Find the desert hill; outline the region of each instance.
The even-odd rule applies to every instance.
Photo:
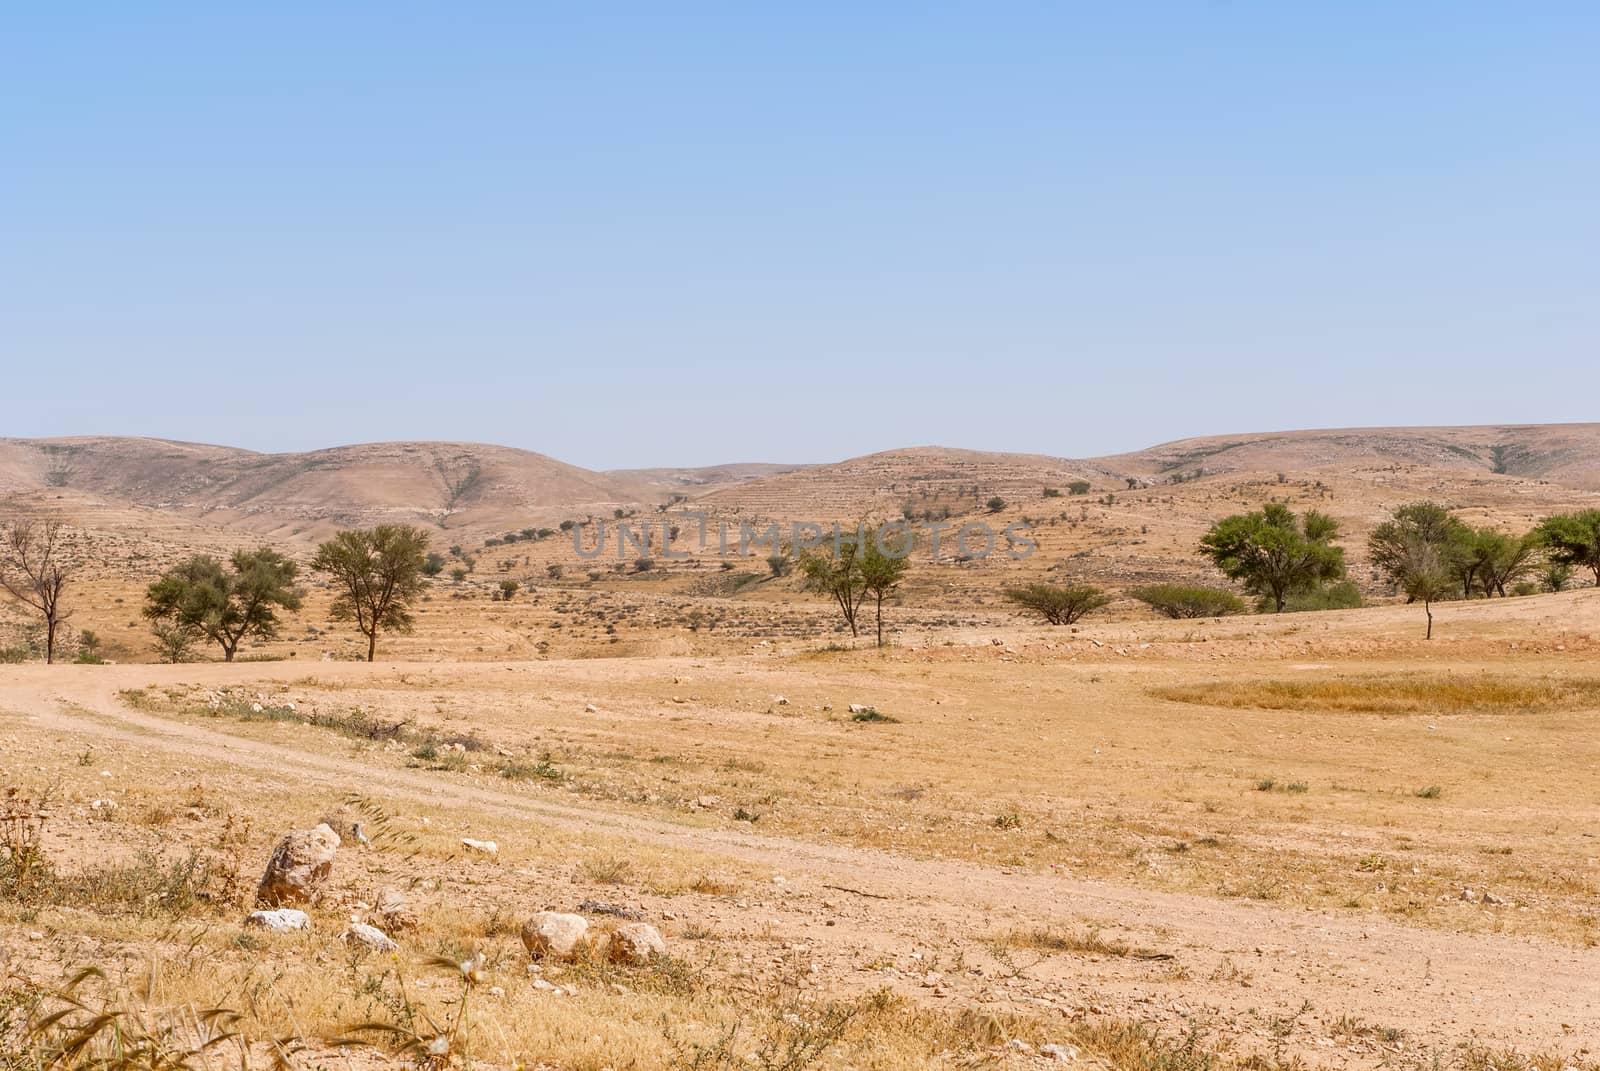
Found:
[[[881,452],[836,463],[810,467],[704,494],[696,502],[721,513],[823,522],[864,517],[897,516],[907,509],[918,515],[931,511],[953,515],[981,510],[985,501],[996,495],[1007,500],[1037,497],[1046,486],[1058,489],[1084,479],[1102,488],[1122,484],[1114,473],[1094,464],[1041,455],[987,452],[928,446]]]
[[[582,469],[536,453],[492,445],[432,442],[383,443],[338,447],[304,453],[262,454],[240,449],[142,438],[89,437],[45,440],[0,439],[0,495],[63,488],[184,515],[243,532],[279,538],[320,535],[339,526],[398,521],[483,530],[540,523],[577,511],[609,509],[654,493],[652,488]]]
[[[1330,429],[1215,436],[1179,440],[1140,451],[1094,459],[1094,463],[1113,471],[1152,479],[1246,471],[1265,472],[1301,472],[1326,466],[1398,464],[1545,479],[1578,489],[1600,490],[1600,424],[1557,424],[1448,427]]]
[[[738,463],[707,467],[590,471],[534,452],[480,443],[402,442],[344,446],[303,453],[264,454],[236,448],[143,438],[0,439],[0,496],[22,510],[71,506],[101,527],[148,539],[166,518],[206,533],[208,542],[275,540],[304,545],[340,527],[403,520],[441,532],[440,544],[474,546],[503,533],[617,512],[649,518],[658,506],[705,510],[720,517],[824,522],[907,515],[920,519],[984,516],[993,497],[1003,498],[1002,522],[1024,518],[1060,529],[1067,542],[1046,548],[1088,566],[1111,555],[1139,575],[1168,571],[1178,562],[1192,570],[1192,542],[1210,521],[1245,504],[1276,497],[1329,510],[1346,524],[1352,543],[1397,503],[1423,497],[1444,500],[1482,522],[1522,528],[1543,513],[1588,505],[1600,488],[1600,424],[1423,428],[1333,429],[1196,438],[1089,460],[925,446],[894,450],[821,465]]]

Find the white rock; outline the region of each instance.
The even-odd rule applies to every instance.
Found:
[[[261,927],[280,933],[308,929],[310,925],[309,916],[302,910],[290,908],[282,908],[273,910],[256,910],[245,918],[245,925]]]
[[[542,958],[569,959],[579,952],[586,942],[588,922],[582,915],[543,911],[532,916],[521,928],[521,940],[531,956]]]
[[[497,842],[477,840],[472,838],[461,838],[463,846],[473,851],[492,856],[498,854]]]
[[[370,925],[362,923],[352,923],[343,935],[343,940],[360,944],[377,951],[390,952],[398,949],[398,944],[382,931]]]
[[[608,958],[614,962],[642,966],[647,965],[652,959],[666,954],[666,945],[662,936],[655,927],[645,923],[631,922],[619,926],[612,935],[608,950]]]
[[[257,898],[270,906],[313,901],[330,875],[333,861],[340,842],[338,834],[325,822],[309,830],[295,831],[285,836],[275,848],[257,890]]]

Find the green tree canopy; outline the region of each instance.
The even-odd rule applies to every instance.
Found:
[[[1201,541],[1201,551],[1227,576],[1242,583],[1247,590],[1281,613],[1290,594],[1312,590],[1328,581],[1340,579],[1345,575],[1344,551],[1331,542],[1338,536],[1338,524],[1330,517],[1315,510],[1308,510],[1301,519],[1282,503],[1269,503],[1260,511],[1227,517],[1213,526]]]
[[[1540,541],[1547,549],[1553,562],[1576,569],[1591,569],[1595,576],[1596,585],[1600,587],[1600,508],[1548,517],[1534,530]]]
[[[1465,538],[1467,534],[1467,526],[1442,505],[1428,501],[1420,501],[1396,507],[1391,518],[1375,527],[1369,538],[1369,552],[1375,566],[1389,575],[1405,560],[1417,542],[1443,549]]]
[[[368,661],[374,661],[379,631],[410,632],[413,622],[410,607],[423,588],[422,576],[429,536],[414,526],[390,524],[364,530],[345,530],[319,546],[311,567],[331,577],[338,593],[329,611],[334,621],[353,621],[368,640]]]
[[[164,649],[171,645],[166,637],[177,635],[172,629],[204,636],[221,645],[224,661],[232,662],[242,641],[252,635],[266,640],[277,635],[279,610],[299,610],[302,596],[294,586],[298,565],[270,548],[236,551],[226,565],[209,555],[196,555],[173,567],[147,589],[144,615],[160,628],[157,635]]]

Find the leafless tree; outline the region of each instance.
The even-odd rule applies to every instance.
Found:
[[[12,524],[0,549],[0,587],[44,618],[46,633],[46,663],[52,663],[59,626],[71,616],[62,604],[63,594],[76,567],[64,557],[68,540],[66,529],[59,520],[40,521],[20,521]]]

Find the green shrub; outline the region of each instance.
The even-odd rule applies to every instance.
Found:
[[[1193,585],[1168,583],[1130,589],[1127,594],[1145,603],[1161,614],[1176,619],[1224,616],[1246,612],[1246,604],[1234,593],[1225,589]]]
[[[1098,588],[1088,585],[1071,585],[1061,586],[1043,583],[1032,583],[1023,588],[1006,590],[1006,597],[1024,608],[1041,614],[1048,623],[1055,625],[1072,624],[1084,615],[1109,603],[1111,599]]]
[[[1309,591],[1287,596],[1284,607],[1285,612],[1314,611],[1359,608],[1365,604],[1358,587],[1353,581],[1346,580],[1326,585]],[[1271,609],[1268,603],[1262,609]]]

